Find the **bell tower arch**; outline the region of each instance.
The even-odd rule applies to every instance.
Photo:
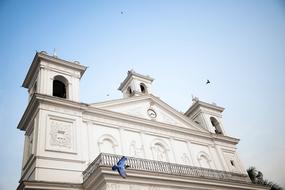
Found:
[[[224,110],[224,108],[220,107],[213,103],[211,104],[201,101],[197,98],[193,98],[193,103],[189,109],[185,112],[185,115],[191,119],[197,124],[204,128],[210,132],[219,135],[226,135],[223,126],[223,122],[222,113]]]
[[[128,74],[124,81],[123,81],[118,89],[118,90],[122,91],[124,99],[125,98],[126,98],[134,96],[138,96],[147,94],[151,94],[151,85],[154,79],[147,75],[142,75],[138,73],[137,74],[134,70],[130,70],[129,72],[128,70]]]
[[[31,66],[25,79],[22,86],[28,89],[30,99],[34,93],[38,93],[53,96],[79,102],[79,88],[80,80],[84,73],[87,67],[80,65],[78,61],[71,62],[57,58],[58,57],[48,55],[46,52],[42,51],[43,52],[37,52],[35,56]]]

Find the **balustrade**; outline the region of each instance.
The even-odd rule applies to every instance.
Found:
[[[223,171],[191,166],[183,165],[176,164],[172,163],[157,161],[131,157],[128,157],[126,164],[130,166],[127,170],[135,170],[144,171],[174,175],[183,176],[202,177],[204,178],[220,180],[230,180],[234,181],[250,183],[250,180],[247,175],[243,174]],[[104,153],[101,153],[87,168],[83,173],[83,181],[86,181],[89,176],[99,167],[110,167],[110,170],[113,165],[117,163],[121,156]]]

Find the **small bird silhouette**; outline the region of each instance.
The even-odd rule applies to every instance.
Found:
[[[210,82],[207,78],[206,84],[209,84]]]
[[[130,166],[125,164],[125,163],[127,159],[125,156],[122,156],[120,160],[118,162],[116,166],[115,164],[112,168],[113,171],[116,171],[117,170],[120,176],[124,178],[126,178],[127,174],[126,176],[126,171],[124,170]]]
[[[125,12],[121,11],[121,15],[122,14]]]

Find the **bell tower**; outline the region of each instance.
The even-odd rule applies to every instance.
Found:
[[[138,73],[137,74],[134,70],[130,70],[129,72],[128,70],[128,74],[124,81],[123,81],[118,89],[118,90],[122,91],[124,99],[125,98],[134,96],[138,96],[147,94],[151,94],[151,85],[154,79],[147,75],[142,75]]]
[[[28,89],[30,99],[34,93],[38,93],[53,96],[79,102],[79,86],[80,80],[85,71],[87,67],[80,65],[78,61],[71,62],[57,58],[56,56],[49,56],[46,52],[42,51],[41,52],[37,52],[33,60],[31,67],[30,67],[22,86]]]
[[[223,124],[222,113],[224,110],[224,108],[220,107],[213,103],[211,104],[201,101],[196,97],[192,99],[193,102],[191,107],[186,111],[184,115],[185,115],[191,119],[197,124],[204,128],[210,132],[219,135],[225,135],[225,131],[223,127]]]

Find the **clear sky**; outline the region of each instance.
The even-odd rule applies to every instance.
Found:
[[[81,101],[88,103],[121,98],[121,94],[117,89],[131,68],[142,74],[147,74],[155,78],[152,93],[179,111],[186,111],[191,104],[192,94],[204,101],[213,102],[225,108],[224,115],[225,129],[230,135],[241,139],[237,149],[245,167],[255,166],[263,172],[265,178],[276,182],[285,187],[285,86],[285,2],[276,0],[248,0],[216,1],[168,0],[90,1],[51,0],[47,1],[10,1],[0,0],[0,7],[0,146],[0,189],[11,190],[16,188],[20,175],[24,132],[15,129],[28,103],[27,91],[21,86],[36,51],[45,50],[52,55],[54,47],[58,57],[72,61],[76,60],[89,67],[81,81]],[[205,85],[206,79],[211,81],[211,85]]]

